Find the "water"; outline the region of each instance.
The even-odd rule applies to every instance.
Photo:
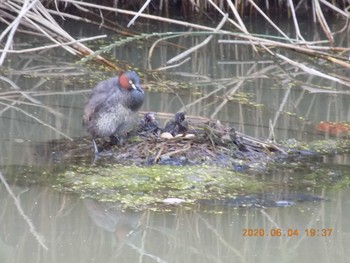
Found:
[[[89,200],[82,200],[74,196],[62,194],[49,188],[33,185],[29,186],[12,186],[12,190],[20,195],[22,207],[31,220],[49,248],[48,252],[40,247],[23,218],[19,216],[13,201],[1,186],[2,219],[2,224],[0,249],[2,262],[146,262],[282,262],[346,262],[349,251],[349,219],[350,214],[349,203],[349,192],[341,192],[334,194],[328,202],[312,204],[301,204],[288,208],[249,209],[217,207],[213,208],[203,207],[191,210],[175,209],[171,212],[163,213],[148,211],[141,212],[121,211],[113,205],[100,203]],[[265,236],[252,236],[250,230],[254,235],[255,229],[259,230],[258,235],[263,231]],[[327,236],[321,236],[324,228]],[[312,231],[316,231],[316,236],[312,236]]]
[[[22,95],[13,93],[1,98],[0,141],[0,169],[10,188],[0,185],[1,222],[0,249],[0,262],[232,262],[347,262],[350,255],[350,205],[350,191],[346,189],[331,190],[318,182],[307,168],[275,170],[253,173],[257,180],[272,182],[281,192],[302,192],[327,198],[325,202],[299,202],[289,207],[245,208],[226,205],[199,204],[191,208],[171,207],[170,212],[140,211],[126,211],[114,204],[97,202],[55,190],[52,186],[58,170],[65,170],[71,164],[50,158],[49,140],[87,136],[81,125],[82,108],[88,92],[96,81],[111,74],[86,65],[72,64],[76,60],[58,49],[35,55],[11,56],[2,75],[12,81],[23,91],[27,91],[32,100],[24,99]],[[153,86],[149,79],[145,79],[146,99],[142,111],[173,113],[185,109],[189,115],[211,117],[234,126],[237,130],[263,139],[269,136],[269,121],[275,122],[275,137],[279,140],[295,139],[310,141],[327,138],[332,135],[315,131],[314,125],[321,121],[350,121],[349,95],[323,93],[309,94],[302,86],[314,84],[335,87],[339,85],[308,75],[285,64],[279,65],[263,53],[258,62],[249,47],[225,46],[212,42],[194,54],[190,62],[169,71],[178,80],[191,84],[189,90],[181,90],[176,93],[148,91],[171,77],[163,77]],[[338,155],[307,163],[315,174],[324,167],[331,178],[326,184],[333,185],[349,173],[349,155]],[[150,42],[132,49],[128,46],[118,48],[114,55],[143,68],[150,66],[145,59]],[[153,68],[163,65],[165,61],[182,51],[182,47],[170,48],[168,44],[157,47],[151,62]],[[71,27],[72,34],[78,37],[100,33],[97,28]],[[188,37],[179,40],[179,44],[197,43],[198,39]],[[1,92],[14,91],[7,82],[1,81]],[[287,76],[280,67],[295,74],[295,83]],[[18,36],[24,44],[28,40],[27,36]],[[27,103],[13,103],[13,99]],[[90,158],[83,160],[89,165]],[[33,103],[40,100],[40,105]]]

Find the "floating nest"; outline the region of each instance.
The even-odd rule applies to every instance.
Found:
[[[213,164],[223,166],[234,166],[238,168],[252,165],[259,161],[265,162],[268,159],[286,155],[284,148],[274,143],[264,141],[236,132],[234,128],[222,125],[219,121],[215,121],[204,118],[192,117],[187,117],[183,111],[175,114],[172,120],[168,121],[164,127],[160,127],[154,113],[146,113],[134,131],[128,134],[122,139],[118,145],[114,145],[102,139],[97,141],[101,152],[97,161],[104,161],[109,160],[114,163],[128,164],[133,163],[146,165],[155,164],[186,165],[184,164]],[[53,156],[56,161],[68,160],[71,161],[76,160],[90,156],[87,152],[93,154],[90,138],[82,138],[69,143],[66,141],[57,141],[53,143],[53,149],[50,150]]]
[[[118,148],[115,158],[119,161],[123,161],[136,158],[141,162],[148,164],[153,164],[157,163],[166,164],[180,164],[203,163],[210,164],[212,163],[226,165],[241,160],[254,160],[278,154],[285,154],[285,151],[280,147],[274,144],[264,142],[254,138],[237,133],[232,127],[226,127],[218,121],[212,121],[207,119],[189,118],[187,119],[184,112],[175,113],[174,119],[166,123],[165,127],[159,127],[158,122],[156,121],[154,113],[146,113],[143,119],[140,123],[136,134],[138,139],[134,141],[130,141],[126,144]]]
[[[97,141],[100,153],[98,158],[94,158],[94,153],[90,137],[75,139],[74,142],[63,140],[52,142],[51,147],[47,147],[49,156],[56,162],[69,164],[62,171],[58,173],[56,189],[75,193],[84,198],[90,198],[101,201],[116,202],[124,208],[141,209],[147,208],[158,209],[165,209],[175,202],[184,203],[189,206],[195,204],[208,206],[215,205],[238,207],[269,207],[290,206],[300,200],[321,201],[325,199],[298,195],[287,195],[283,192],[276,196],[263,194],[266,188],[269,194],[276,186],[276,192],[280,192],[279,185],[263,183],[239,171],[252,172],[268,172],[270,167],[266,164],[276,161],[278,169],[282,168],[278,161],[291,172],[298,167],[291,158],[322,156],[316,151],[306,150],[296,143],[291,146],[283,146],[272,143],[268,143],[237,132],[231,127],[223,126],[220,122],[202,118],[188,117],[183,113],[179,112],[161,128],[153,113],[147,113],[134,130],[116,145],[101,139]],[[322,181],[324,174],[329,181],[329,173],[322,170],[317,175],[311,167],[309,175],[317,181]],[[339,149],[339,143],[334,145],[322,143],[321,149]],[[302,185],[305,180],[295,180],[297,186]],[[203,164],[199,170],[197,166],[191,166],[186,164]],[[349,143],[345,143],[343,149],[349,149]],[[92,160],[100,165],[90,165]],[[165,164],[156,166],[146,166],[154,164]],[[347,180],[342,184],[348,184]]]

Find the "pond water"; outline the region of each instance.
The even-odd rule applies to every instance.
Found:
[[[292,167],[254,171],[252,176],[257,180],[274,184],[270,191],[319,197],[323,200],[298,199],[290,206],[237,206],[232,200],[203,202],[190,207],[170,206],[164,212],[149,210],[135,211],[123,209],[116,204],[99,202],[56,190],[53,186],[58,171],[68,169],[71,164],[92,166],[92,153],[87,153],[85,158],[63,162],[51,156],[49,141],[67,138],[76,139],[87,135],[81,125],[82,107],[89,91],[97,81],[113,75],[95,66],[75,63],[76,59],[60,49],[9,57],[6,66],[1,70],[0,93],[0,170],[3,176],[0,192],[1,213],[0,262],[239,262],[349,262],[350,253],[350,189],[332,187],[350,173],[350,156],[346,154],[315,158],[296,169]],[[339,84],[309,75],[286,64],[279,63],[262,52],[259,57],[252,52],[250,47],[234,45],[219,45],[215,37],[208,45],[192,55],[190,61],[176,68],[168,70],[169,75],[163,75],[155,82],[143,77],[146,99],[141,110],[172,114],[185,109],[188,115],[214,118],[232,126],[242,133],[264,139],[270,136],[269,123],[273,123],[275,140],[296,140],[309,142],[321,139],[340,138],[341,134],[328,134],[316,130],[315,125],[321,121],[339,122],[350,121],[349,94],[309,93],[305,87],[309,85],[338,88]],[[138,66],[141,70],[163,66],[170,58],[205,38],[205,36],[191,37],[187,36],[157,46],[150,61],[146,60],[153,41],[125,45],[114,49],[113,56]],[[118,38],[114,33],[67,22],[63,26],[76,38],[108,32],[108,40],[93,42],[92,48]],[[17,42],[24,45],[37,44],[38,38],[19,35]],[[327,173],[330,179],[320,183],[315,176],[306,178],[311,172]],[[253,32],[269,33],[258,23],[252,23]],[[174,90],[170,79],[181,82],[186,88]],[[179,31],[185,29],[165,27],[163,31]],[[304,33],[314,39],[320,37],[311,31]],[[345,39],[339,39],[339,46],[349,46]],[[148,30],[154,30],[156,25],[147,24]],[[288,56],[303,60],[294,54]]]

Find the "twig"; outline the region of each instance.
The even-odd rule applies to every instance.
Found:
[[[269,119],[269,140],[274,141],[275,141],[276,138],[274,130],[275,130],[275,128],[272,123],[272,121],[273,120]]]
[[[8,101],[13,103],[10,105],[21,104],[25,105],[34,106],[40,108],[42,108],[53,114],[57,117],[63,117],[63,114],[55,110],[48,106],[41,104],[32,103],[24,101],[15,100],[11,98],[1,97],[0,96],[0,100],[3,100]],[[0,111],[0,116],[5,111],[1,110],[3,111]]]
[[[134,23],[139,16],[141,14],[151,1],[152,0],[147,0],[138,12],[132,19],[128,24],[127,27],[129,27],[134,24]]]
[[[203,221],[209,231],[211,231],[217,238],[217,242],[219,242],[225,247],[232,251],[240,260],[238,261],[244,261],[244,257],[240,250],[239,249],[234,247],[232,242],[229,242],[223,238],[223,235],[218,232],[217,227],[212,225],[208,220],[197,213],[198,218]]]
[[[184,111],[185,109],[190,107],[206,99],[207,98],[223,89],[226,89],[227,87],[219,83],[217,83],[218,88],[216,89],[215,89],[209,93],[204,96],[201,97],[196,100],[193,101],[189,104],[188,104],[180,109],[180,111]]]
[[[292,42],[292,41],[278,26],[265,14],[253,0],[249,0],[250,4],[254,6],[254,7],[268,22],[282,35],[290,42]]]
[[[260,209],[259,212],[260,210],[261,214],[263,214],[268,220],[275,228],[281,228],[281,226],[276,223],[271,217],[270,215],[266,213],[265,209]]]
[[[32,222],[30,218],[25,214],[21,206],[21,204],[20,202],[17,198],[8,184],[5,178],[1,172],[0,170],[0,179],[1,181],[4,185],[6,189],[9,194],[13,199],[16,207],[19,213],[25,221],[28,224],[30,233],[31,233],[42,247],[46,250],[48,250],[48,248],[45,243],[41,235],[36,231],[35,227]]]
[[[287,90],[286,94],[284,96],[282,103],[280,105],[278,110],[276,111],[274,119],[270,126],[271,127],[268,138],[269,137],[270,138],[277,139],[274,136],[274,131],[273,131],[276,125],[278,119],[281,114],[284,107],[288,100],[288,98],[290,94],[291,89],[290,86]]]
[[[12,53],[19,54],[29,52],[41,51],[42,50],[49,49],[57,47],[60,47],[73,44],[80,42],[84,42],[94,40],[104,38],[108,36],[106,35],[99,35],[101,36],[96,36],[82,39],[70,41],[68,42],[60,43],[44,46],[33,48],[24,49],[20,50],[8,50],[7,53]],[[0,50],[0,52],[4,52],[4,49]]]
[[[155,71],[159,71],[166,70],[168,69],[177,67],[185,63],[191,59],[189,56],[188,58],[186,58],[182,61],[176,64],[163,67],[162,67],[155,69]]]
[[[318,0],[328,7],[338,13],[342,15],[343,16],[345,16],[343,17],[347,19],[349,18],[349,14],[346,12],[340,9],[336,6],[324,0]]]
[[[44,108],[56,116],[60,117],[64,116],[61,113],[52,108],[48,106],[43,105],[42,102],[35,99],[28,93],[30,92],[24,92],[13,82],[10,79],[0,76],[0,80],[1,79],[10,84],[16,91],[12,91],[12,94],[21,94],[23,98],[27,98],[30,102],[24,102],[24,101],[9,99],[11,98],[0,97],[0,99],[7,100],[11,102],[13,102],[9,105],[24,104]],[[0,111],[0,117],[7,109],[11,108],[8,106],[6,107]],[[5,91],[4,93],[0,93],[0,95],[2,94],[6,94],[6,93]],[[11,92],[7,92],[9,94],[11,94]]]
[[[227,2],[229,5],[238,22],[242,29],[242,32],[248,35],[250,35],[250,34],[245,26],[245,25],[242,20],[235,6],[232,2],[231,0],[227,0]],[[252,44],[252,47],[255,52],[257,52],[257,50],[254,44]]]
[[[316,17],[317,15],[318,21],[319,21],[324,32],[331,43],[334,43],[334,39],[332,35],[331,31],[328,25],[324,16],[318,0],[317,1],[313,1],[315,5]]]
[[[167,64],[171,64],[187,56],[193,52],[204,46],[208,44],[209,42],[213,37],[213,35],[210,35],[202,42],[201,43],[194,46],[182,53],[174,57],[165,63]],[[217,33],[223,26],[227,20],[228,16],[228,14],[225,14],[225,15],[221,21],[216,28],[215,27],[214,33]]]
[[[29,92],[22,92],[21,88],[20,88],[11,80],[5,77],[1,76],[0,75],[0,79],[10,84],[14,89],[18,91],[19,94],[20,92],[22,96],[26,98],[30,101],[36,104],[41,104],[39,105],[43,104],[39,101],[31,97],[28,93]]]
[[[20,12],[17,16],[15,20],[6,28],[0,36],[0,42],[7,33],[9,31],[10,31],[9,35],[8,35],[6,43],[3,51],[0,57],[0,66],[2,65],[6,56],[7,52],[9,49],[13,41],[13,38],[17,28],[18,27],[23,16],[25,16],[28,11],[38,2],[38,0],[34,0],[31,4],[29,0],[25,0],[25,1]]]
[[[148,56],[147,56],[149,68],[151,71],[152,67],[150,63],[153,55],[153,52],[157,44],[162,41],[168,40],[168,39],[180,37],[192,34],[192,32],[187,32],[183,34],[177,34],[169,36],[164,37],[157,40],[153,43],[148,52]],[[162,69],[157,69],[159,70],[163,69],[161,68]]]
[[[240,79],[236,84],[234,88],[233,88],[228,92],[225,94],[225,98],[224,98],[222,103],[218,106],[216,107],[215,111],[211,114],[210,118],[213,119],[214,119],[218,112],[225,106],[228,101],[228,99],[227,97],[231,96],[236,93],[239,88],[241,87],[245,80]],[[256,65],[255,63],[247,72],[246,75],[249,76],[254,69],[255,69]]]
[[[131,248],[135,250],[140,254],[141,260],[142,260],[142,257],[146,256],[156,261],[157,262],[162,263],[166,263],[169,261],[164,260],[161,258],[152,254],[145,252],[144,249],[139,247],[135,245],[130,242],[126,242],[127,245],[131,247]],[[142,262],[142,261],[138,261],[141,262]]]
[[[5,103],[4,103],[0,101],[0,104],[7,106],[21,112],[27,116],[34,119],[35,120],[44,126],[45,126],[53,130],[64,137],[70,140],[71,141],[73,141],[73,139],[67,135],[62,132],[58,130],[54,127],[44,122],[38,118],[19,108],[9,104]]]
[[[220,9],[221,8],[217,6],[216,3],[211,0],[206,0],[223,16],[226,14]],[[228,21],[232,24],[238,29],[243,32],[243,28],[233,20],[229,18],[228,17]]]
[[[348,68],[350,68],[350,64],[335,57],[330,54],[323,52],[317,51],[303,46],[293,45],[272,40],[266,39],[264,39],[250,35],[238,34],[234,34],[230,33],[236,36],[236,37],[254,40],[259,41],[261,45],[274,45],[278,47],[285,48],[302,53],[309,55],[311,55],[324,59],[342,66]],[[219,43],[234,43],[234,41],[230,40],[218,40]]]
[[[188,151],[190,148],[191,150],[191,145],[189,142],[186,147],[181,149],[176,150],[171,152],[166,153],[165,155],[168,156],[174,155],[180,153]]]
[[[196,24],[180,21],[175,19],[171,19],[153,15],[145,14],[141,14],[138,16],[142,17],[159,21],[181,25],[187,27],[191,27],[203,30],[212,31],[216,30],[215,29],[211,27]],[[127,15],[135,15],[138,13],[131,11],[122,9],[103,6],[74,0],[59,0],[62,2],[74,3],[78,5],[86,6],[98,9],[101,9],[116,12]],[[220,31],[228,33],[230,31]]]
[[[317,93],[330,94],[341,94],[350,95],[350,91],[340,91],[332,90],[328,90],[317,88],[310,87],[305,85],[301,85],[301,89],[302,87],[303,89],[308,91],[311,94]]]
[[[331,76],[314,69],[310,68],[305,65],[292,60],[280,54],[275,54],[277,57],[291,64],[291,65],[299,67],[299,68],[308,73],[317,76],[322,77],[326,79],[334,81],[344,85],[348,87],[350,87],[350,83],[347,82]]]
[[[161,155],[164,149],[164,142],[163,144],[162,142],[161,147],[158,152],[154,160],[154,163],[156,163]]]
[[[85,57],[94,53],[93,51],[78,41],[77,41],[64,30],[60,27],[50,14],[47,9],[43,6],[41,2],[37,0],[31,3],[31,5],[35,2],[36,4],[33,10],[29,10],[24,14],[25,22],[22,22],[25,26],[29,26],[31,28],[40,32],[54,43],[59,44],[65,49],[69,52],[75,55],[79,55]],[[117,70],[121,69],[113,63],[98,55],[93,57],[93,59],[111,68]],[[11,12],[20,13],[23,8],[15,4],[9,5],[8,3],[8,7]],[[63,41],[69,42],[76,41],[71,48],[71,46],[64,45]],[[10,30],[12,24],[6,28],[4,32],[6,32]],[[4,35],[4,33],[1,33],[0,40]],[[3,59],[6,53],[5,51],[2,55]],[[4,50],[6,51],[9,48],[5,46]],[[17,18],[15,21],[20,22]]]
[[[294,0],[288,0],[290,8],[292,13],[292,17],[293,19],[294,25],[296,32],[296,38],[299,39],[299,38],[303,40],[304,42],[305,40],[302,36],[300,32],[300,31],[297,19],[295,12],[293,1]]]

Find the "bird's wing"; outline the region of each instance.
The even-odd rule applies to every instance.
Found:
[[[117,85],[117,77],[101,82],[92,90],[90,94],[87,102],[84,109],[83,122],[85,126],[92,118],[95,114],[99,114],[99,112],[105,108],[108,104],[108,100],[110,100],[114,97],[110,96],[115,92],[118,92]]]

